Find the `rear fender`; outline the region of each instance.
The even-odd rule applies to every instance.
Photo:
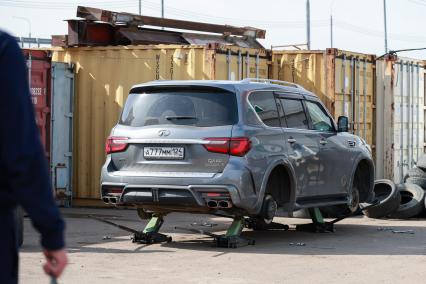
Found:
[[[266,189],[269,178],[272,172],[277,166],[281,165],[285,167],[289,173],[291,186],[290,187],[290,199],[289,204],[287,208],[288,212],[292,212],[294,207],[296,195],[296,185],[295,172],[293,168],[289,162],[285,157],[278,157],[270,162],[268,167],[264,175],[261,185],[258,198],[253,210],[255,215],[256,214],[260,213],[262,206],[263,200],[265,196]]]

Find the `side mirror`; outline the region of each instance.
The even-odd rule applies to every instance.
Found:
[[[338,119],[338,132],[348,132],[349,128],[349,122],[348,117],[344,116],[339,116]]]

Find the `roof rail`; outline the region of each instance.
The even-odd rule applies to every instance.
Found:
[[[294,83],[285,81],[277,80],[266,79],[254,78],[246,78],[240,81],[243,83],[268,83],[280,85],[283,85],[297,88],[304,89],[301,85]]]

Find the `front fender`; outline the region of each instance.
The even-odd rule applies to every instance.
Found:
[[[356,156],[354,164],[352,168],[351,176],[350,181],[348,188],[348,195],[352,191],[355,175],[356,170],[362,160],[368,161],[367,162],[369,166],[369,171],[373,173],[371,174],[370,175],[370,179],[368,182],[370,187],[369,188],[370,193],[366,201],[369,201],[374,198],[373,187],[374,189],[375,168],[371,156],[370,156],[363,152],[361,152]]]

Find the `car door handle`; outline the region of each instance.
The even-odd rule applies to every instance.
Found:
[[[318,142],[322,145],[326,145],[328,143],[326,139],[322,139]]]
[[[287,139],[288,143],[289,143],[291,144],[296,143],[296,139],[295,139],[291,137]]]

